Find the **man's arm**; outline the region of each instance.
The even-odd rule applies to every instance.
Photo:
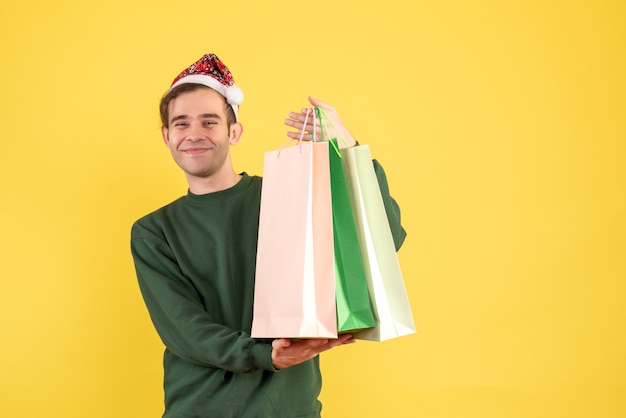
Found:
[[[181,272],[167,243],[149,230],[136,223],[133,227],[131,238],[131,248],[141,292],[155,327],[165,346],[172,352],[187,361],[204,366],[220,368],[240,373],[253,372],[260,369],[275,371],[271,357],[272,345],[252,339],[246,332],[234,330],[214,322],[204,308],[198,293],[192,284]]]

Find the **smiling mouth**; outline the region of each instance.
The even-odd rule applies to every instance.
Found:
[[[191,155],[195,155],[200,154],[211,150],[208,148],[191,148],[182,150],[184,153]]]

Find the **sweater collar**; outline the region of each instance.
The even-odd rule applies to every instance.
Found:
[[[190,203],[196,205],[204,205],[217,203],[232,198],[248,188],[252,181],[251,177],[246,172],[242,172],[240,181],[233,186],[227,189],[215,192],[200,195],[192,193],[189,189],[185,198]]]

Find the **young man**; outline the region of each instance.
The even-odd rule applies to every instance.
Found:
[[[140,219],[132,226],[131,247],[141,291],[155,327],[165,345],[164,362],[165,417],[269,417],[273,418],[320,417],[321,405],[317,398],[322,388],[318,354],[331,348],[353,342],[352,335],[343,335],[336,339],[316,339],[293,342],[288,339],[263,340],[251,338],[256,250],[262,178],[244,173],[235,173],[229,148],[238,143],[244,130],[238,119],[238,106],[244,98],[228,69],[214,54],[207,54],[179,75],[161,101],[162,136],[174,159],[185,174],[189,187],[188,194]],[[397,248],[406,236],[400,224],[399,208],[390,196],[382,168],[374,161]],[[356,143],[332,107],[311,98],[312,105],[324,108],[351,146]],[[310,123],[304,126],[304,112],[292,112],[285,123],[292,128],[307,131],[303,138],[310,139],[314,126]],[[301,134],[289,131],[288,136],[295,138]]]

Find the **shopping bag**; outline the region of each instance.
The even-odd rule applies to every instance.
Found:
[[[297,145],[265,154],[259,225],[253,319],[251,334],[253,338],[337,338],[333,249],[332,213],[330,184],[329,151],[327,142],[301,142]]]
[[[334,244],[334,256],[336,295],[337,325],[339,333],[346,333],[376,326],[372,308],[363,261],[347,185],[341,159],[341,155],[336,138],[328,138],[326,126],[327,118],[324,112],[316,107],[315,112],[320,118],[320,124],[322,128],[322,140],[328,140],[330,146],[329,150]]]
[[[347,182],[358,234],[358,238],[364,261],[367,280],[377,326],[356,333],[355,338],[364,340],[381,341],[415,333],[415,326],[393,240],[368,145],[361,145],[341,150],[343,167]]]

